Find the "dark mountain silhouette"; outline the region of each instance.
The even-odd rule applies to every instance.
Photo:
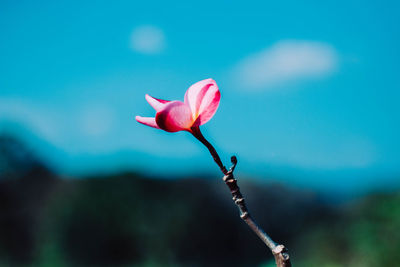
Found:
[[[7,265],[24,264],[57,266],[64,262],[69,265],[110,266],[137,264],[147,264],[154,266],[255,266],[272,258],[269,251],[241,220],[228,190],[220,178],[204,179],[199,175],[192,175],[179,179],[161,179],[134,172],[84,177],[60,177],[39,160],[23,143],[9,136],[1,136],[0,144],[0,262]],[[344,216],[332,206],[327,205],[314,193],[294,190],[277,184],[260,184],[250,180],[238,181],[251,211],[258,222],[273,238],[291,248],[299,248],[299,236],[312,232],[314,227],[342,221]]]

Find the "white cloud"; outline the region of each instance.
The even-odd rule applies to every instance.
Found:
[[[262,89],[269,88],[280,85],[287,82],[323,77],[332,73],[337,67],[338,55],[335,49],[330,45],[325,43],[313,41],[289,40],[282,40],[265,49],[262,51],[249,56],[241,60],[234,69],[234,77],[239,80],[240,86],[249,89]]]
[[[322,147],[314,147],[310,146],[307,150],[303,148],[302,150],[293,150],[285,155],[282,156],[282,160],[290,163],[290,164],[308,168],[321,169],[331,169],[354,168],[364,168],[373,165],[376,161],[376,150],[374,144],[368,140],[362,137],[353,139],[351,137],[347,140],[330,145],[326,145]]]
[[[5,121],[9,121],[23,124],[36,133],[47,140],[49,140],[55,144],[58,145],[63,142],[61,133],[62,131],[57,123],[57,117],[54,113],[52,114],[47,111],[36,106],[29,102],[18,99],[8,98],[0,98],[0,122]]]
[[[163,32],[160,28],[154,26],[148,25],[144,25],[136,28],[133,32],[131,36],[131,48],[137,52],[147,54],[154,54],[162,52],[166,46],[165,41],[165,36]]]

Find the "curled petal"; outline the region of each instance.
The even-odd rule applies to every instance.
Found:
[[[186,104],[180,101],[171,101],[163,107],[163,109],[159,111],[156,115],[155,120],[159,128],[169,132],[175,132],[185,130],[190,131],[191,126],[193,125],[193,121],[190,109]]]
[[[147,101],[157,112],[162,109],[165,105],[166,104],[170,102],[171,101],[163,100],[151,97],[150,95],[146,94],[145,97]]]
[[[151,127],[155,128],[160,129],[157,124],[154,117],[146,117],[136,116],[135,118],[138,122]]]
[[[187,91],[185,95],[185,103],[190,107],[192,114],[193,119],[196,121],[196,125],[201,125],[205,123],[211,119],[215,113],[219,105],[220,97],[220,92],[216,83],[213,79],[207,79],[196,83],[191,86]]]

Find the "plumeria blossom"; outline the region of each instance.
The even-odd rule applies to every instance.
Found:
[[[204,124],[210,120],[214,115],[219,105],[220,97],[220,92],[216,83],[213,79],[206,79],[196,83],[189,87],[185,94],[184,102],[178,101],[179,100],[170,101],[154,98],[146,94],[145,98],[151,106],[155,109],[156,113],[155,117],[146,117],[136,116],[136,120],[140,123],[169,132],[188,131],[195,135],[199,132],[199,126]]]
[[[219,105],[220,99],[220,92],[216,83],[213,79],[206,79],[196,83],[189,87],[185,94],[184,102],[176,100],[172,101],[163,100],[154,98],[146,94],[146,99],[148,102],[156,111],[155,117],[146,117],[136,116],[137,121],[148,126],[164,130],[168,132],[188,131],[196,138],[206,146],[223,173],[227,175],[227,171],[214,148],[204,137],[201,132],[199,126],[204,124],[210,120],[214,115]]]
[[[169,132],[188,131],[196,138],[207,147],[214,160],[224,175],[223,180],[230,189],[234,201],[240,211],[240,216],[247,224],[271,250],[276,260],[277,266],[291,266],[289,256],[286,249],[283,245],[277,245],[254,221],[250,215],[247,208],[243,197],[237,184],[237,180],[232,176],[237,163],[237,158],[234,156],[231,157],[232,166],[229,170],[224,166],[218,154],[213,146],[205,139],[200,130],[199,126],[204,124],[210,120],[214,115],[219,105],[220,97],[220,92],[217,85],[213,79],[207,79],[198,82],[189,87],[185,94],[184,102],[175,100],[171,101],[163,100],[154,98],[146,94],[146,100],[156,111],[155,117],[146,117],[136,116],[136,120],[140,123]]]

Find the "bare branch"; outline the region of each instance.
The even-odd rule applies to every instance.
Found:
[[[267,234],[259,227],[251,216],[247,208],[243,195],[241,194],[239,186],[237,184],[237,180],[234,178],[233,173],[237,163],[237,158],[234,156],[231,157],[232,166],[225,176],[224,175],[223,180],[229,188],[233,197],[233,200],[237,206],[240,212],[240,216],[253,231],[269,248],[274,256],[276,263],[277,267],[290,267],[291,265],[290,258],[287,249],[282,245],[278,245],[272,240],[268,234]]]
[[[223,180],[229,188],[233,198],[234,203],[236,204],[240,212],[240,216],[253,231],[268,247],[271,251],[275,259],[277,267],[291,267],[290,258],[287,249],[283,245],[277,244],[259,227],[250,215],[245,202],[243,195],[241,194],[239,186],[237,184],[237,180],[234,178],[233,173],[237,163],[237,158],[234,156],[231,157],[232,167],[227,171],[214,147],[205,139],[198,127],[194,127],[191,129],[193,135],[201,142],[206,146],[213,158],[216,163],[224,175]]]

